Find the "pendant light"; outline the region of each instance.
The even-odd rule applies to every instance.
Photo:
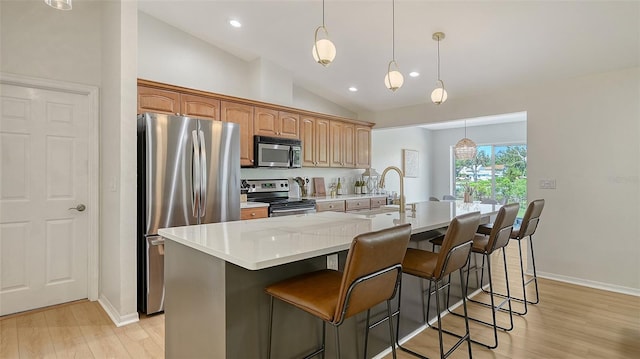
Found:
[[[45,3],[50,6],[56,9],[61,10],[71,10],[72,8],[72,0],[44,0]]]
[[[433,40],[437,41],[438,46],[437,47],[437,83],[436,87],[431,94],[431,98],[432,102],[438,105],[446,101],[447,97],[447,93],[445,89],[443,81],[440,78],[440,47],[439,45],[441,40],[445,39],[445,34],[442,32],[437,32],[432,35]]]
[[[470,139],[466,137],[467,136],[466,129],[466,119],[464,123],[465,132],[465,137],[456,143],[455,148],[454,148],[456,159],[463,160],[468,160],[472,159],[476,157],[477,149],[475,142]]]
[[[387,73],[384,80],[385,86],[393,92],[400,88],[403,84],[404,79],[395,60],[395,0],[393,0],[392,11],[392,59],[389,63]]]
[[[329,35],[327,30],[325,26],[325,11],[324,0],[322,2],[322,25],[316,28],[314,38],[314,45],[312,49],[312,54],[315,61],[325,67],[329,66],[334,59],[336,55],[336,49],[333,43],[328,39]],[[318,38],[320,30],[321,32],[322,30],[324,38]]]

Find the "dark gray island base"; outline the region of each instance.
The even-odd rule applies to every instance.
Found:
[[[325,255],[258,270],[249,270],[176,242],[165,241],[165,278],[166,284],[165,321],[165,357],[170,358],[267,358],[269,298],[264,292],[264,287],[280,280],[327,267]],[[286,304],[275,301],[272,358],[288,358],[301,357],[311,352],[321,344],[322,326],[319,320]],[[416,277],[404,275],[402,285],[402,303],[400,339],[423,326],[420,293],[420,284]],[[341,351],[344,358],[363,357],[364,342],[365,312],[346,320],[340,328]],[[388,329],[385,324],[370,330],[369,338],[368,357],[372,357],[389,348]],[[326,358],[335,358],[335,328],[328,324]],[[452,276],[452,304],[460,301],[459,275]],[[384,303],[372,309],[372,322],[387,315]],[[409,246],[431,249],[431,244],[426,241],[417,241],[413,238]],[[339,266],[343,267],[347,252],[342,250],[339,254]],[[435,304],[432,300],[431,316],[435,318]],[[475,285],[475,275],[470,281],[470,286]]]

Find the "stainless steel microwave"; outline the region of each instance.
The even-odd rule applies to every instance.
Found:
[[[302,150],[301,141],[296,139],[288,139],[255,135],[254,138],[254,159],[256,168],[257,167],[300,168],[302,165]]]

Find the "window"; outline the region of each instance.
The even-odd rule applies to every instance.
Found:
[[[521,213],[526,208],[527,164],[527,146],[523,144],[513,145],[479,145],[476,157],[470,160],[458,160],[453,157],[454,169],[454,191],[456,198],[463,199],[465,189],[471,190],[473,200],[480,201],[484,199],[494,199],[500,203],[510,203],[517,202],[521,204]]]

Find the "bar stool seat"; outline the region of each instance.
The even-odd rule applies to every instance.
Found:
[[[403,273],[425,278],[431,278],[435,269],[439,257],[438,253],[416,250],[410,247],[405,255],[403,263]]]
[[[275,297],[315,316],[325,321],[332,321],[335,315],[339,292],[342,279],[342,273],[334,270],[327,269],[305,274],[279,282],[268,287],[267,291],[270,295]],[[312,287],[308,283],[313,283]]]
[[[367,310],[364,353],[366,357],[369,326],[370,308],[386,301],[390,340],[394,358],[395,358],[395,344],[390,301],[395,295],[401,279],[401,266],[407,247],[411,232],[411,224],[404,224],[379,231],[362,234],[355,237],[349,250],[343,272],[326,269],[304,274],[275,283],[265,288],[265,292],[270,295],[268,358],[271,356],[274,298],[294,306],[322,320],[323,326],[322,346],[306,357],[307,358],[325,353],[325,328],[327,322],[335,327],[336,349],[337,355],[340,359],[339,327],[345,319]]]

